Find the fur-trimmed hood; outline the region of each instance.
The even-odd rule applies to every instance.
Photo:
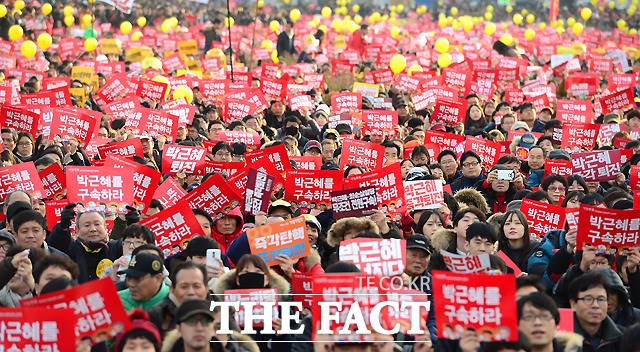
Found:
[[[340,242],[344,239],[344,235],[347,230],[353,228],[357,229],[359,231],[371,231],[375,233],[379,234],[380,232],[379,228],[376,223],[371,220],[367,218],[361,218],[349,217],[347,218],[340,219],[333,224],[328,232],[327,237],[327,244],[330,246],[335,248],[339,246]]]
[[[567,332],[557,332],[554,341],[554,351],[573,352],[577,352],[582,351],[583,342],[584,338],[580,335],[575,333]]]
[[[214,294],[218,295],[222,298],[225,290],[238,289],[235,280],[236,272],[235,268],[219,277],[215,285],[214,290]],[[276,288],[278,292],[277,293],[281,295],[285,295],[289,294],[290,289],[290,285],[288,281],[283,277],[272,270],[270,270],[270,274],[271,274],[268,287],[271,288]]]
[[[255,341],[248,336],[241,334],[235,331],[230,337],[229,343],[234,343],[235,346],[235,351],[242,352],[258,352],[260,351],[259,347]],[[168,332],[163,341],[161,351],[164,352],[183,351],[183,343],[182,338],[178,332],[178,331],[174,329]],[[233,342],[237,340],[237,344]]]
[[[457,244],[457,240],[455,231],[451,230],[451,229],[439,228],[432,234],[431,239],[431,243],[438,253],[441,250],[449,251],[453,247],[455,249]]]
[[[455,193],[454,198],[460,205],[463,209],[464,205],[469,206],[474,206],[478,208],[483,214],[489,214],[490,210],[487,202],[484,196],[477,190],[473,188],[464,188]]]

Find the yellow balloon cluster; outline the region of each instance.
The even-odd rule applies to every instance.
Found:
[[[397,74],[405,70],[406,64],[406,59],[403,55],[399,54],[394,54],[391,59],[389,63],[390,68],[394,74]]]
[[[524,35],[525,39],[528,41],[532,41],[535,37],[536,33],[534,29],[530,28],[529,28],[525,30]]]
[[[121,33],[126,35],[130,33],[133,28],[132,24],[128,21],[122,21],[119,27]]]
[[[438,66],[442,68],[445,68],[451,65],[452,61],[453,60],[451,55],[448,53],[441,53],[438,57],[437,62]]]
[[[489,36],[493,35],[496,31],[496,26],[494,23],[490,22],[488,22],[487,24],[486,22],[484,29],[484,33]]]
[[[441,37],[436,40],[434,46],[435,50],[439,53],[446,53],[449,51],[450,47],[449,41],[445,38]]]
[[[291,10],[289,14],[289,19],[290,17],[291,21],[296,22],[300,19],[301,15],[301,13],[299,9],[295,8]]]
[[[8,34],[10,40],[12,41],[16,41],[22,38],[24,32],[23,31],[22,27],[19,25],[11,25],[13,26],[9,27]]]
[[[63,12],[64,16],[73,16],[74,12],[74,10],[72,6],[67,5],[63,8]]]
[[[507,33],[505,33],[500,37],[500,41],[505,44],[505,45],[510,46],[513,44],[514,40],[511,34]]]
[[[145,17],[141,16],[136,19],[136,22],[139,27],[144,27],[146,24],[147,23],[147,19]]]
[[[321,15],[325,18],[330,18],[332,14],[332,9],[329,7],[325,7],[327,6],[323,7],[321,11]]]
[[[37,51],[37,47],[35,43],[31,40],[27,40],[22,43],[20,49],[22,54],[26,59],[30,59],[34,57]]]
[[[580,14],[582,19],[586,21],[592,16],[592,11],[590,8],[584,7],[586,8],[582,8]]]
[[[95,51],[98,45],[98,40],[97,42],[96,38],[86,38],[84,42],[84,47],[87,52],[91,52]]]
[[[74,16],[70,15],[64,17],[63,21],[67,27],[70,27],[74,25],[75,21],[75,20]]]
[[[8,11],[7,7],[3,4],[0,4],[0,18],[2,18],[6,15]]]
[[[190,104],[193,100],[193,91],[188,86],[184,85],[179,85],[174,89],[172,97],[175,100],[183,98]]]

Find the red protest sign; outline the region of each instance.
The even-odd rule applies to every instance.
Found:
[[[443,192],[443,185],[441,180],[421,180],[419,181],[404,181],[404,191],[407,207],[415,210],[428,209],[439,209],[444,201]]]
[[[343,185],[344,189],[360,188],[375,186],[377,199],[378,207],[389,213],[394,213],[402,211],[406,206],[404,199],[404,188],[402,184],[402,176],[399,163],[395,163],[385,167],[365,174],[355,175],[345,179]]]
[[[621,90],[600,98],[599,100],[602,108],[602,114],[607,114],[613,112],[617,110],[625,110],[631,107],[635,106],[634,97],[634,92],[632,87],[628,87],[628,88]]]
[[[224,121],[240,120],[246,116],[255,113],[256,108],[253,104],[247,101],[243,100],[225,98],[223,103]]]
[[[124,209],[125,205],[133,205],[134,195],[133,175],[124,169],[88,166],[67,166],[66,171],[67,197],[70,203],[82,203],[86,206],[91,202],[98,204],[104,203],[108,207],[115,206],[119,209]]]
[[[482,160],[482,164],[488,167],[492,167],[497,161],[499,157],[500,146],[498,143],[490,141],[477,137],[471,136],[467,136],[464,149],[466,151],[471,150],[478,154]]]
[[[123,118],[126,119],[133,110],[140,106],[139,102],[138,97],[131,97],[112,102],[105,106],[104,109],[105,114],[110,115],[110,120]]]
[[[140,79],[135,95],[148,100],[155,102],[161,102],[164,98],[168,85],[167,83],[143,79]]]
[[[55,198],[63,195],[66,188],[66,181],[64,176],[64,172],[61,167],[58,163],[53,163],[38,173],[43,185],[44,189],[44,199],[50,199]]]
[[[627,210],[616,210],[581,204],[579,210],[578,218],[583,221],[578,222],[576,245],[576,250],[581,250],[586,243],[596,247],[598,250],[605,249],[611,252],[633,247],[638,247],[640,244],[640,215],[637,210],[633,209]]]
[[[561,148],[572,152],[584,150],[592,150],[595,145],[597,139],[599,128],[599,124],[564,124],[562,130]]]
[[[98,280],[92,281],[64,290],[21,300],[20,305],[24,307],[53,308],[69,308],[72,312],[71,316],[75,317],[75,336],[79,338],[84,337],[91,337],[93,341],[112,338],[122,331],[126,331],[130,326],[130,321],[124,309],[113,282],[109,277]],[[101,337],[106,333],[108,338]]]
[[[193,236],[200,235],[205,235],[190,206],[186,202],[182,202],[165,209],[141,221],[140,224],[147,226],[153,231],[156,237],[156,243],[161,250],[165,253],[165,256],[174,255],[184,249],[187,243]]]
[[[630,168],[629,175],[629,186],[632,190],[636,190],[639,188],[640,184],[640,166],[636,165],[632,165]]]
[[[593,73],[586,73],[578,72],[571,75],[565,79],[565,91],[567,92],[567,96],[572,97],[588,97],[592,96],[596,93],[598,85],[599,79],[598,75]]]
[[[38,114],[28,110],[5,105],[0,108],[0,125],[4,128],[13,128],[14,130],[28,133],[35,137],[38,133],[38,124],[40,119]]]
[[[250,168],[248,172],[245,195],[244,196],[244,212],[250,214],[255,215],[261,212],[266,213],[268,210],[271,196],[274,186],[274,182],[275,178],[263,172]]]
[[[285,199],[296,203],[302,208],[307,208],[325,210],[330,204],[330,192],[336,190],[342,189],[343,172],[339,170],[291,170],[287,172],[285,187]]]
[[[190,208],[196,208],[204,210],[208,213],[215,219],[221,218],[223,214],[238,206],[242,199],[231,187],[229,183],[222,178],[220,174],[214,174],[184,198],[184,202],[188,203]]]
[[[398,124],[398,116],[397,112],[393,111],[379,110],[364,110],[362,113],[363,131],[382,131],[393,132]]]
[[[557,101],[556,118],[564,123],[589,124],[593,123],[594,116],[593,107],[593,103],[587,100],[562,100],[560,99]]]
[[[225,177],[229,177],[235,175],[243,169],[245,169],[245,162],[222,162],[218,161],[206,160],[205,165],[205,174],[212,173],[219,173]]]
[[[273,146],[261,149],[254,150],[254,151],[245,153],[245,159],[248,165],[256,164],[260,160],[265,158],[269,160],[273,165],[279,174],[283,175],[287,170],[292,170],[286,149],[286,147],[282,144],[279,145]]]
[[[259,135],[255,132],[235,131],[222,130],[217,132],[217,141],[220,142],[220,141],[225,142],[229,144],[238,143],[243,143],[250,147],[259,147],[261,144],[261,139]]]
[[[162,205],[166,208],[171,207],[177,203],[187,195],[187,193],[178,183],[173,177],[168,177],[155,191],[152,198],[154,199],[158,199]]]
[[[272,315],[275,319],[278,315],[278,308],[277,304],[278,300],[278,293],[276,288],[267,288],[265,289],[246,289],[224,290],[224,298],[225,302],[251,302],[255,303],[252,309],[253,318],[254,316],[252,327],[255,328],[259,328],[264,327],[264,320],[259,317],[266,315],[265,314],[265,306],[260,302],[271,302],[275,304],[272,307]],[[240,328],[244,328],[246,309],[244,304],[240,303],[238,310],[235,310],[235,320],[238,324]]]
[[[342,155],[340,159],[340,167],[343,171],[347,165],[360,166],[372,170],[379,169],[384,164],[384,147],[380,144],[352,139],[348,139],[343,142]]]
[[[48,230],[51,231],[55,225],[59,223],[61,219],[61,213],[64,207],[71,203],[66,199],[62,199],[58,200],[51,200],[45,201],[46,217]],[[72,223],[71,228],[75,228],[75,219],[72,219]]]
[[[450,271],[460,273],[474,273],[487,272],[491,270],[490,258],[488,254],[484,253],[477,255],[462,255],[451,253],[442,249],[440,253],[442,256],[445,264]]]
[[[396,302],[400,303],[401,307],[403,302],[429,302],[429,295],[422,291],[407,288],[403,287],[399,288],[395,285],[391,285],[386,294],[387,301]],[[400,331],[406,334],[412,329],[412,320],[414,319],[411,313],[410,309],[391,309],[387,310],[389,326],[393,326],[399,323]],[[430,309],[420,310],[419,318],[421,322],[421,326],[425,326]]]
[[[144,152],[142,147],[141,138],[132,138],[121,141],[102,145],[97,147],[98,152],[98,156],[102,159],[106,159],[110,155],[117,155],[125,157],[131,157],[135,156],[144,157]]]
[[[192,124],[193,120],[195,116],[196,107],[193,105],[179,105],[170,107],[164,106],[162,110],[170,114],[178,117],[178,125]]]
[[[87,144],[91,138],[94,130],[98,121],[90,114],[84,113],[83,109],[54,108],[49,110],[52,112],[51,128],[49,134],[50,139],[55,140],[67,140],[71,138],[76,139],[83,145]]]
[[[360,111],[362,108],[362,97],[361,93],[347,92],[332,94],[331,101],[331,110],[333,114],[339,114],[343,112],[347,112]]]
[[[316,155],[307,155],[305,156],[291,156],[290,159],[291,161],[296,163],[297,169],[302,170],[320,170],[322,165],[322,156]]]
[[[551,174],[557,174],[561,176],[567,177],[573,174],[573,167],[571,161],[567,160],[555,159],[557,160],[546,160],[544,167],[544,176],[547,176]]]
[[[109,167],[126,169],[128,172],[133,173],[134,191],[134,205],[141,211],[145,210],[149,205],[152,199],[154,193],[162,177],[160,173],[154,169],[130,160],[124,157],[115,155],[111,155],[105,162],[104,166]]]
[[[98,90],[94,96],[97,104],[103,107],[109,104],[118,101],[126,96],[128,91],[127,84],[128,79],[125,73],[121,73],[108,76],[106,83]]]
[[[600,150],[589,152],[574,153],[571,155],[572,163],[572,170],[574,174],[579,174],[587,181],[596,181],[600,182],[605,181],[614,180],[620,172],[622,165],[622,155],[621,150],[617,149],[613,150]]]
[[[395,239],[383,239],[357,238],[340,242],[339,251],[339,257],[340,261],[350,262],[356,265],[364,274],[379,276],[395,276],[404,273],[406,254],[406,249],[405,240]]]
[[[140,113],[140,118],[137,124],[132,124],[133,129],[144,135],[150,135],[154,137],[157,135],[163,135],[170,141],[174,140],[177,134],[179,117],[163,111],[138,107],[133,111],[136,113]]]
[[[5,199],[7,193],[16,190],[22,190],[28,193],[33,197],[39,199],[43,199],[46,192],[39,176],[33,162],[26,162],[0,168],[0,199]]]
[[[287,84],[286,80],[280,79],[271,79],[264,77],[261,80],[261,90],[265,97],[269,97],[271,99],[282,99],[286,96],[287,88]]]
[[[169,174],[174,175],[181,172],[188,174],[203,174],[206,157],[206,149],[203,147],[191,146],[173,145],[165,144],[162,156],[162,172],[165,174]]]
[[[281,255],[287,255],[293,259],[303,258],[309,255],[310,247],[305,220],[306,219],[301,216],[286,221],[252,228],[247,230],[247,236],[250,247],[251,253],[259,256],[270,266],[280,263],[276,258]]]
[[[515,277],[510,275],[467,274],[439,271],[433,271],[433,295],[440,298],[435,300],[436,324],[438,332],[438,337],[448,339],[460,339],[460,334],[468,328],[472,328],[487,341],[514,341],[518,340],[515,289]]]
[[[548,231],[556,229],[564,229],[566,214],[565,208],[557,205],[549,204],[536,201],[529,199],[523,199],[521,205],[520,209],[527,219],[530,233],[540,238],[544,237]]]
[[[465,136],[444,132],[439,131],[427,130],[425,133],[425,139],[424,144],[434,144],[441,147],[442,150],[446,149],[453,150],[461,143],[465,141]]]
[[[307,109],[307,111],[311,111],[314,107],[314,102],[312,97],[308,95],[304,94],[293,96],[288,98],[291,111],[298,111],[302,109]]]
[[[293,301],[302,302],[303,308],[312,309],[312,300],[313,287],[312,285],[313,279],[311,275],[307,275],[299,272],[293,272],[291,275],[291,290],[293,294],[292,297]]]
[[[2,338],[0,341],[0,348],[4,351],[72,351],[76,349],[76,341],[74,333],[74,323],[73,314],[71,309],[56,309],[28,308],[22,307],[20,308],[0,308],[0,318],[2,330]]]

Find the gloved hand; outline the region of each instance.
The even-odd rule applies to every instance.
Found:
[[[76,213],[74,209],[75,209],[76,205],[75,203],[71,203],[64,207],[61,213],[61,217],[60,224],[63,229],[67,229],[71,226],[72,220],[76,217]]]

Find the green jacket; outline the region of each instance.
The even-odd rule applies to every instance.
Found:
[[[127,312],[135,308],[142,309],[147,312],[151,310],[158,304],[164,300],[168,295],[170,290],[168,286],[163,283],[160,289],[153,297],[148,300],[140,302],[133,299],[130,293],[129,289],[122,290],[118,292],[121,300],[124,307]]]

